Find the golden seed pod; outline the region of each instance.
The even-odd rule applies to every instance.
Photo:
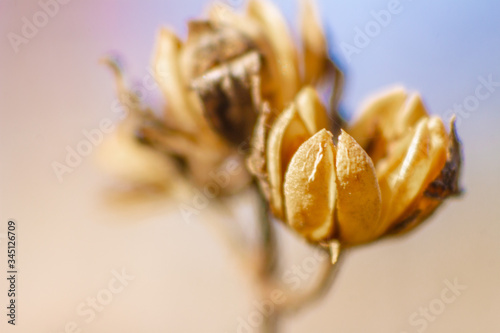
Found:
[[[379,228],[381,208],[381,195],[374,167],[370,158],[357,142],[348,134],[342,130],[338,143],[336,163],[337,181],[337,213],[340,232],[340,239],[348,243],[362,243],[373,239],[377,237]]]
[[[460,147],[453,122],[449,136],[441,119],[437,117],[429,117],[418,94],[409,94],[401,88],[397,88],[372,100],[358,120],[350,129],[367,147],[368,151],[349,133],[342,130],[337,140],[333,140],[332,134],[327,130],[329,123],[325,109],[314,89],[307,87],[299,92],[294,102],[274,122],[268,111],[262,115],[255,131],[257,139],[253,151],[250,170],[260,170],[256,174],[262,189],[269,188],[268,195],[273,213],[311,243],[323,243],[336,238],[346,246],[366,243],[387,235],[410,230],[431,215],[447,196],[459,194],[458,180],[461,160]],[[376,161],[369,155],[369,151],[377,153]]]
[[[330,237],[334,231],[334,213],[336,196],[335,173],[335,148],[333,144],[331,133],[323,129],[302,144],[293,157],[286,173],[284,187],[284,194],[286,210],[286,217],[289,225],[305,238],[311,241],[321,241]]]

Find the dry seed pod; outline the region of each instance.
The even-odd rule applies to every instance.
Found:
[[[307,239],[314,242],[322,241],[327,239],[334,233],[334,214],[336,194],[335,175],[335,148],[333,144],[331,133],[323,129],[301,145],[293,157],[286,173],[284,188],[284,193],[287,221],[292,228]]]
[[[266,150],[267,164],[271,195],[271,209],[277,217],[283,217],[283,207],[282,190],[285,171],[292,157],[301,144],[308,139],[310,135],[302,119],[299,115],[295,106],[293,104],[279,116],[270,131]]]
[[[355,139],[344,131],[339,135],[337,148],[332,141],[332,135],[323,129],[305,142],[303,138],[320,127],[324,119],[319,113],[325,113],[315,93],[307,88],[300,92],[294,104],[282,114],[274,124],[267,140],[265,160],[260,163],[267,166],[266,172],[258,174],[259,180],[269,179],[271,186],[270,202],[275,214],[311,243],[323,245],[334,238],[345,246],[352,246],[369,242],[387,235],[407,231],[419,224],[434,212],[447,196],[459,194],[458,180],[461,160],[460,146],[453,123],[448,136],[440,117],[429,117],[418,93],[409,95],[402,89],[393,90],[371,103],[368,114],[363,116],[357,126],[350,127],[363,138],[362,128],[372,135],[375,128],[386,141],[377,138],[384,147],[384,154],[375,162]],[[264,156],[262,150],[255,150],[258,156]],[[263,126],[257,133],[267,133]],[[260,126],[269,118],[261,118]],[[335,179],[335,185],[330,186],[331,179]],[[297,150],[297,142],[304,141]],[[286,209],[283,217],[283,200]],[[282,191],[283,174],[285,179]],[[393,128],[389,120],[395,123]],[[267,137],[260,134],[260,139]]]
[[[295,97],[300,88],[308,84],[321,85],[328,84],[334,87],[335,94],[333,98],[336,104],[343,85],[342,74],[338,67],[329,59],[325,37],[320,25],[316,11],[311,1],[301,3],[301,21],[302,49],[298,49],[294,44],[285,20],[277,8],[270,0],[250,0],[244,15],[238,14],[226,7],[222,12],[220,4],[212,6],[210,12],[210,20],[214,25],[228,27],[236,30],[246,37],[253,49],[259,52],[263,58],[261,76],[261,94],[264,100],[269,101],[272,111],[276,115],[284,109]]]
[[[245,55],[239,57],[228,64],[223,66],[219,66],[209,71],[203,76],[192,81],[192,86],[199,96],[203,104],[203,109],[206,119],[217,132],[231,143],[237,145],[243,142],[251,135],[261,103],[260,96],[260,80],[259,76],[260,66],[260,58],[257,52],[253,51]]]
[[[261,94],[264,100],[269,102],[272,110],[278,109],[281,111],[284,105],[283,93],[280,87],[281,81],[277,58],[270,41],[266,33],[257,21],[245,15],[239,14],[227,8],[221,16],[218,6],[212,6],[210,10],[210,20],[216,24],[230,26],[234,29],[239,31],[250,39],[262,57],[261,86]]]
[[[450,196],[456,196],[461,194],[461,190],[459,185],[459,181],[462,157],[461,150],[461,146],[456,132],[455,117],[451,119],[447,159],[446,163],[440,174],[426,189],[423,196],[413,210],[408,211],[404,217],[391,229],[391,233],[399,233],[406,232],[417,226],[431,215],[442,204],[444,200]]]
[[[338,222],[340,230],[340,238],[347,243],[362,243],[373,239],[380,235],[377,234],[379,228],[379,221],[381,210],[381,195],[380,190],[372,161],[365,151],[361,147],[350,135],[342,131],[338,141],[336,161],[337,183],[337,210]]]
[[[322,69],[327,57],[325,38],[312,5],[304,7],[302,22],[303,49],[294,44],[285,20],[275,5],[267,0],[250,0],[246,12],[236,13],[228,6],[217,4],[212,6],[208,20],[194,20],[188,23],[188,36],[186,41],[182,41],[170,30],[163,28],[158,35],[152,69],[166,101],[163,115],[157,118],[152,112],[149,118],[134,123],[134,128],[131,132],[131,140],[138,139],[159,154],[177,162],[182,172],[198,186],[203,186],[210,178],[209,173],[218,170],[227,159],[237,154],[237,146],[247,142],[263,102],[269,102],[270,115],[268,125],[293,101],[302,84],[311,82],[321,84],[335,82],[336,97],[342,89],[338,79],[342,74],[337,70],[333,81],[331,71]],[[269,176],[258,170],[267,169],[269,163],[256,160],[253,170],[260,172],[259,181],[264,192],[270,192]],[[267,150],[258,147],[267,147],[267,139],[265,143],[256,146],[257,156]],[[263,133],[266,138],[268,134],[267,128]],[[337,68],[334,64],[330,62],[330,67]],[[224,190],[233,188],[229,184]],[[305,53],[300,57],[299,50]],[[304,60],[308,64],[298,63]],[[246,179],[244,175],[239,179]]]

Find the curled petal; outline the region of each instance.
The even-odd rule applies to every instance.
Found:
[[[175,34],[166,28],[162,28],[157,39],[156,52],[153,64],[153,68],[156,79],[168,103],[168,114],[165,119],[172,119],[175,128],[181,129],[191,133],[195,132],[198,124],[202,121],[200,112],[193,104],[188,95],[188,85],[183,79],[180,67],[180,62],[179,58],[182,48],[182,44]]]
[[[334,231],[334,214],[336,194],[335,175],[335,150],[332,139],[332,134],[326,130],[322,130],[302,144],[293,157],[285,177],[284,194],[287,220],[289,225],[300,234],[309,240],[315,242],[325,240],[332,236]]]
[[[312,0],[300,0],[301,7],[300,24],[301,22],[300,30],[303,46],[304,76],[303,84],[315,84],[330,70],[331,62],[329,58],[327,44],[322,27],[321,26],[317,8]]]
[[[267,36],[276,57],[278,65],[279,79],[280,88],[283,93],[283,106],[292,101],[299,88],[300,82],[298,67],[298,59],[294,44],[289,32],[285,21],[279,10],[269,0],[250,0],[247,10],[248,16],[256,20],[261,25],[262,29]]]
[[[461,144],[458,138],[455,125],[455,118],[451,120],[447,161],[439,176],[427,187],[422,198],[412,212],[407,212],[405,217],[395,226],[391,230],[392,233],[400,233],[409,231],[429,217],[441,204],[444,200],[450,196],[456,196],[461,194],[461,190],[459,182],[462,157],[461,150]]]
[[[393,119],[395,114],[402,108],[407,97],[406,91],[401,87],[396,87],[386,92],[375,96],[371,99],[363,106],[357,119],[347,132],[366,150],[371,141],[376,135],[380,133],[379,126],[380,122],[386,122],[390,123]]]
[[[280,219],[283,215],[283,202],[282,198],[283,188],[283,181],[284,175],[289,163],[299,146],[311,136],[302,119],[299,115],[295,106],[293,104],[279,116],[270,131],[267,146],[267,167],[271,193],[271,207],[275,215]]]
[[[372,161],[365,151],[361,147],[350,135],[342,131],[338,143],[336,161],[337,183],[337,211],[340,239],[350,244],[357,244],[369,241],[379,236],[379,219],[381,211],[381,195],[380,190]]]
[[[299,93],[296,98],[296,103],[298,111],[310,133],[316,133],[322,129],[330,129],[330,122],[328,116],[327,111],[323,105],[315,89],[309,86],[302,89]]]
[[[422,119],[418,124],[416,128],[415,133],[408,147],[407,152],[403,160],[391,170],[381,177],[380,182],[383,203],[382,222],[383,227],[387,229],[401,222],[407,212],[412,211],[424,194],[425,190],[434,179],[436,179],[445,165],[447,157],[448,139],[447,134],[441,119],[436,117]]]
[[[392,124],[386,124],[383,129],[388,132],[388,137],[392,139],[398,138],[410,129],[415,127],[418,122],[423,118],[428,117],[428,114],[421,98],[420,94],[416,93],[412,93],[408,98],[405,104],[400,112],[395,116],[397,117],[395,121],[394,126],[389,126]]]
[[[375,164],[384,158],[392,154],[397,142],[403,137],[407,136],[409,131],[414,128],[418,121],[428,115],[419,94],[414,93],[407,95],[404,89],[397,87],[376,98],[365,108],[357,122],[351,127],[350,132],[353,136],[362,146],[367,152]]]
[[[261,61],[257,52],[253,51],[238,57],[224,65],[220,65],[208,71],[202,76],[192,81],[192,86],[200,98],[203,104],[203,111],[205,118],[214,130],[230,142],[236,145],[240,144],[249,138],[252,133],[260,104],[260,79],[259,74]]]

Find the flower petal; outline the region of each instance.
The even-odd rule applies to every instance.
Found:
[[[304,75],[304,84],[315,84],[328,72],[331,65],[329,57],[327,44],[320,21],[317,8],[312,0],[303,0],[299,2],[301,6],[300,14],[300,31],[303,47]]]
[[[292,105],[280,115],[271,129],[267,145],[267,165],[271,194],[271,207],[276,217],[281,218],[283,215],[283,201],[282,199],[284,174],[292,157],[301,144],[308,139],[310,135],[302,119],[299,115],[295,106]]]
[[[369,99],[364,105],[359,113],[359,115],[348,131],[351,136],[364,148],[365,148],[375,133],[375,128],[382,118],[389,114],[393,114],[400,110],[408,96],[404,88],[398,86],[386,91],[378,94]]]
[[[315,242],[327,239],[333,235],[334,229],[334,214],[336,194],[335,175],[335,151],[331,133],[323,129],[301,145],[293,157],[285,177],[284,194],[287,220],[289,225],[300,234],[309,240]]]
[[[278,68],[280,80],[280,84],[279,88],[283,93],[283,106],[292,101],[299,88],[300,82],[298,66],[298,58],[294,44],[285,21],[278,8],[268,0],[250,0],[247,9],[248,16],[259,22],[269,41],[272,47],[278,63]]]
[[[322,129],[329,129],[330,125],[328,116],[326,108],[323,105],[315,89],[309,86],[302,89],[299,93],[296,98],[296,103],[298,111],[310,133],[316,133]]]
[[[168,114],[166,119],[172,118],[173,127],[184,130],[191,133],[195,133],[198,124],[202,121],[201,115],[193,104],[189,99],[187,88],[188,84],[184,81],[181,73],[179,56],[182,49],[182,44],[175,34],[166,28],[162,28],[157,39],[156,51],[153,68],[155,77],[168,103]]]
[[[382,218],[382,225],[387,229],[401,222],[404,218],[406,212],[411,211],[416,206],[423,195],[425,190],[433,180],[437,178],[444,166],[447,158],[448,138],[444,125],[441,119],[436,117],[422,119],[418,124],[416,128],[415,133],[408,147],[406,155],[399,165],[385,175],[379,180],[382,194],[383,205]]]
[[[350,244],[357,244],[369,241],[379,236],[379,219],[381,211],[381,195],[380,190],[372,161],[365,151],[361,147],[351,136],[342,130],[338,143],[336,161],[337,183],[337,214],[340,231],[340,239]]]

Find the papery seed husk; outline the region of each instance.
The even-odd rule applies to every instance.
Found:
[[[298,111],[310,133],[316,133],[322,129],[330,129],[330,123],[326,109],[323,105],[315,89],[310,86],[305,86],[298,94],[296,98],[296,103]]]
[[[401,87],[395,87],[382,93],[378,94],[371,98],[362,106],[361,110],[358,114],[357,118],[347,131],[358,143],[362,148],[366,150],[377,131],[377,126],[383,121],[390,123],[390,119],[394,119],[394,115],[402,108],[407,97],[406,91]]]
[[[181,72],[180,59],[180,54],[182,51],[182,44],[175,34],[166,28],[162,28],[157,39],[156,51],[153,66],[155,77],[168,103],[167,113],[165,118],[175,128],[184,130],[191,133],[195,132],[202,121],[201,113],[190,100],[187,89],[188,83],[184,80]]]
[[[248,16],[259,22],[263,30],[266,34],[276,56],[280,80],[279,85],[283,95],[283,106],[292,101],[299,88],[300,84],[298,65],[298,58],[294,44],[285,21],[278,8],[268,0],[250,0],[248,4],[247,11]]]
[[[330,238],[334,232],[334,214],[336,194],[335,175],[335,149],[332,139],[332,134],[326,130],[322,130],[302,144],[293,157],[285,176],[284,195],[287,221],[290,226],[301,235],[310,241],[317,242]]]
[[[422,197],[414,208],[405,214],[406,216],[391,229],[391,233],[403,233],[411,230],[429,217],[443,203],[445,199],[451,196],[456,196],[461,194],[461,189],[459,183],[461,164],[462,160],[461,145],[456,132],[455,117],[451,120],[448,144],[447,161],[437,178],[432,181],[426,189]]]
[[[409,94],[409,96],[405,104],[400,112],[398,113],[394,124],[389,123],[385,124],[383,130],[388,133],[387,137],[391,140],[397,139],[410,129],[414,128],[419,121],[424,118],[429,116],[424,105],[422,100],[420,94],[416,93]]]
[[[459,140],[456,127],[455,117],[454,115],[450,122],[449,146],[448,148],[447,161],[438,178],[432,182],[427,189],[425,195],[429,197],[444,199],[449,196],[460,195],[462,191],[459,182],[461,173],[462,155],[462,148],[460,140]]]
[[[328,53],[327,43],[324,34],[320,21],[317,8],[312,0],[300,0],[300,30],[303,47],[303,51],[304,75],[303,84],[315,84],[319,82],[331,68],[329,68],[331,63]]]
[[[310,135],[302,119],[299,115],[295,106],[293,104],[279,116],[270,131],[267,147],[267,165],[271,194],[271,208],[275,216],[279,218],[283,217],[283,199],[282,199],[284,175],[289,163],[299,146],[308,139]]]
[[[342,131],[338,141],[336,161],[337,185],[337,215],[339,228],[340,238],[343,241],[350,244],[357,244],[366,242],[374,239],[378,237],[379,221],[381,210],[381,195],[374,167],[370,158],[357,142],[348,134]]]
[[[202,75],[211,69],[254,50],[253,42],[238,30],[224,25],[218,25],[208,21],[190,21],[188,24],[188,37],[182,53],[182,68],[185,73],[185,78],[188,82]]]
[[[261,62],[259,54],[255,51],[251,51],[223,64],[217,66],[192,82],[192,86],[202,101],[204,115],[211,127],[230,142],[236,145],[240,144],[250,137],[253,130],[261,102],[260,89],[260,78],[259,74]]]
[[[262,194],[268,202],[271,195],[267,169],[266,154],[266,144],[273,119],[269,104],[265,102],[261,106],[261,111],[257,120],[250,144],[250,153],[247,159],[246,164],[249,170],[257,179],[258,184]]]
[[[446,162],[448,142],[448,138],[443,124],[440,118],[436,117],[422,119],[416,127],[415,134],[408,148],[407,152],[403,161],[392,171],[379,180],[381,189],[383,203],[382,220],[382,224],[383,228],[387,229],[400,222],[405,216],[405,212],[411,211],[418,204],[418,200],[422,197],[426,188],[439,174],[443,168]]]
[[[409,133],[413,130],[418,122],[422,119],[428,117],[426,109],[418,93],[411,93],[408,97],[404,104],[400,110],[393,110],[394,114],[387,114],[382,118],[378,124],[375,136],[376,139],[372,140],[370,148],[368,148],[369,154],[375,164],[377,164],[382,159],[394,153],[398,146],[400,141],[409,140]]]
[[[281,88],[281,75],[278,66],[277,58],[273,47],[264,28],[260,25],[258,21],[246,15],[241,15],[231,10],[227,10],[220,14],[217,7],[213,6],[210,11],[210,19],[217,24],[229,26],[239,31],[249,39],[262,56],[263,60],[261,75],[261,86],[263,98],[270,103],[272,112],[281,112],[285,105]]]

